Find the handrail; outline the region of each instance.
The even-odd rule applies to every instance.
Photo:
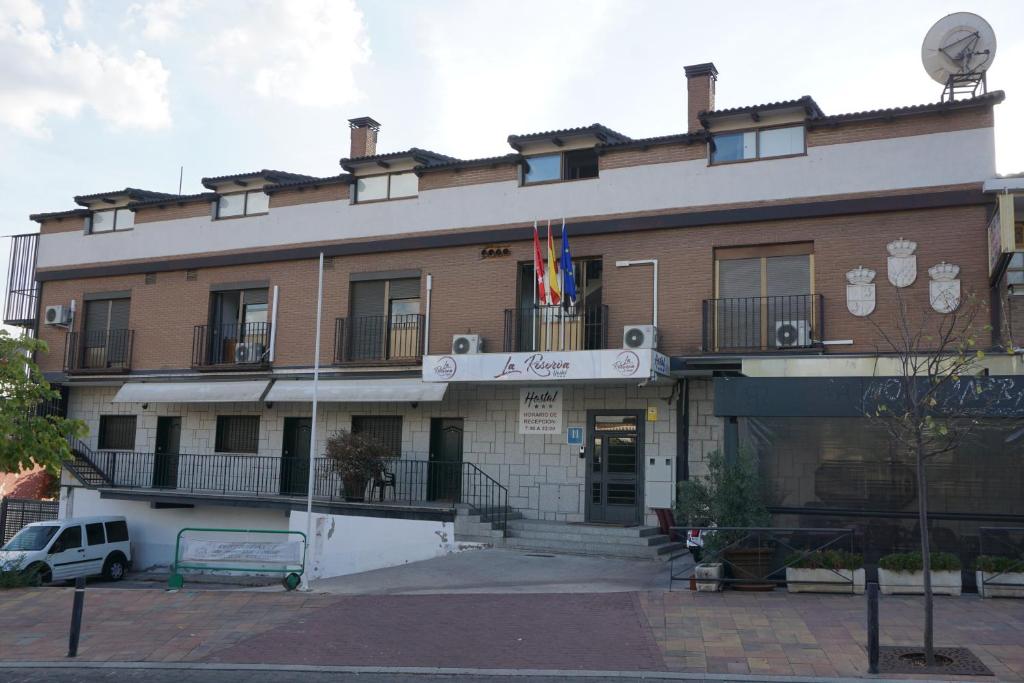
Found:
[[[88,485],[107,484],[113,484],[113,478],[98,465],[95,452],[90,449],[88,445],[78,439],[69,437],[67,441],[73,457],[64,463],[81,480]],[[81,471],[79,460],[84,461],[85,465],[92,469],[92,473]],[[97,476],[100,481],[96,481]]]
[[[471,488],[472,495],[468,500],[463,490],[462,502],[468,505],[482,517],[492,517],[497,509],[501,521],[489,520],[498,526],[503,535],[507,533],[508,511],[508,489],[473,463],[463,462],[464,471],[468,472],[474,484]],[[478,494],[477,484],[482,484],[484,488],[484,494]],[[488,505],[482,505],[485,499]]]

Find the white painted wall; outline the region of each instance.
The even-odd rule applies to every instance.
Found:
[[[187,509],[153,509],[148,502],[129,501],[101,498],[98,491],[81,488],[71,489],[63,488],[61,499],[61,518],[97,515],[124,515],[128,522],[133,558],[133,569],[138,570],[169,566],[173,561],[177,533],[184,527],[245,528],[287,530],[289,522],[286,511],[222,506],[199,506]]]
[[[455,551],[454,524],[450,522],[348,516],[314,513],[312,534],[307,572],[311,578],[328,578],[410,563],[445,555]],[[290,530],[306,532],[306,512],[293,512],[290,518]]]
[[[514,181],[423,191],[416,199],[360,205],[345,200],[276,208],[266,215],[215,222],[208,217],[139,224],[131,231],[86,236],[79,231],[42,235],[39,246],[38,268],[45,268],[294,244],[526,222],[541,218],[588,216],[652,210],[955,184],[984,181],[996,173],[993,128],[978,129],[813,147],[806,156],[710,167],[705,159],[607,170],[594,180],[523,187]]]

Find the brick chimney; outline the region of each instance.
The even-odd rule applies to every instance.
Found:
[[[376,146],[380,123],[369,117],[360,117],[349,120],[351,132],[350,158],[376,155]]]
[[[718,73],[713,63],[709,62],[684,67],[687,83],[688,132],[695,132],[703,129],[698,116],[700,112],[713,110],[715,106],[715,85]]]

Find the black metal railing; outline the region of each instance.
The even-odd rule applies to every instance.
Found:
[[[819,345],[824,337],[823,296],[818,294],[802,295],[712,299],[703,301],[703,350],[707,352],[738,351],[768,351],[809,348]]]
[[[160,490],[202,494],[303,497],[307,496],[309,477],[309,459],[304,457],[292,458],[243,454],[164,454],[134,451],[92,450],[77,440],[72,445],[73,459],[65,464],[86,483],[95,487]],[[338,474],[330,458],[314,458],[313,496],[320,501],[345,501],[408,506],[420,504],[464,504],[502,530],[507,527],[508,489],[473,463],[393,459],[383,461],[377,474],[355,485],[363,487],[358,491],[346,491],[346,483]]]
[[[33,233],[12,236],[3,323],[9,325],[30,327],[36,322],[38,301],[38,284],[36,280],[36,256],[39,234]]]
[[[214,366],[255,366],[268,365],[271,334],[271,323],[254,323],[211,325],[200,325],[194,327],[192,364],[195,368]]]
[[[130,370],[134,338],[134,331],[125,329],[88,332],[72,332],[67,335],[67,344],[65,356],[65,371],[70,373],[92,371],[96,372],[109,371],[124,372]]]
[[[714,577],[700,576],[697,564],[684,560],[678,570],[675,557],[670,570],[670,585],[676,581],[705,580],[718,582],[723,585],[755,585],[795,583],[830,583],[855,591],[855,578],[852,570],[864,568],[839,569],[825,568],[825,576],[807,582],[790,578],[786,569],[799,568],[816,555],[830,551],[842,551],[852,556],[857,547],[855,528],[717,527],[673,527],[680,537],[696,533],[702,544],[701,566],[720,565],[720,574]]]
[[[334,363],[397,361],[420,362],[423,354],[424,324],[425,316],[419,314],[362,316],[335,319]]]
[[[608,305],[583,305],[566,307],[534,305],[505,310],[504,333],[504,352],[599,350],[608,348]]]

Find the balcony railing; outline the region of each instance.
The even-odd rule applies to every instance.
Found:
[[[192,365],[196,368],[213,367],[235,367],[239,369],[269,365],[269,349],[271,334],[271,324],[261,323],[252,323],[216,325],[200,325],[194,327]]]
[[[537,305],[505,310],[504,337],[504,352],[599,350],[608,348],[608,305],[546,306]]]
[[[68,334],[65,358],[65,372],[71,373],[82,372],[126,372],[130,369],[134,337],[134,331],[127,329],[117,329],[89,332],[72,332]]]
[[[33,326],[37,317],[38,295],[38,285],[36,281],[36,253],[38,242],[38,233],[12,236],[7,285],[7,294],[4,311],[3,324],[27,327]]]
[[[334,363],[386,362],[390,361],[399,362],[418,363],[422,362],[423,346],[424,316],[419,314],[364,316],[335,319]]]
[[[307,458],[288,458],[272,456],[231,454],[161,454],[131,451],[93,451],[79,440],[71,443],[73,459],[66,464],[81,478],[96,487],[153,490],[189,494],[271,497],[306,497],[310,462]],[[330,458],[314,458],[314,499],[341,503],[356,497],[367,503],[394,505],[441,504],[447,508],[461,502],[503,525],[509,501],[507,489],[473,463],[393,459],[383,460],[378,474],[364,483],[361,492],[345,491],[345,483],[335,470]]]
[[[707,352],[779,351],[817,347],[824,337],[823,300],[821,294],[715,299],[703,301],[703,349]]]

